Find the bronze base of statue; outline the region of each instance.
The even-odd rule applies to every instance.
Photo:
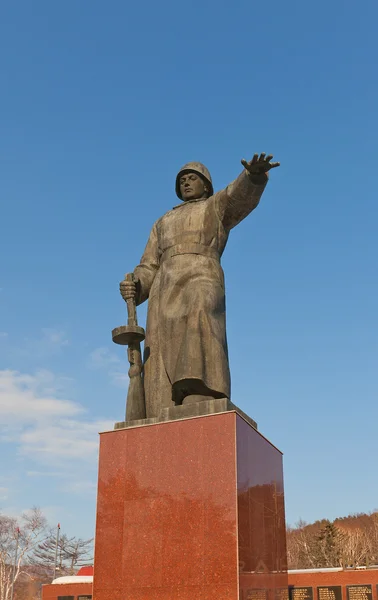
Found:
[[[219,413],[234,411],[237,413],[255,429],[257,430],[257,423],[247,415],[227,398],[212,399],[190,404],[168,407],[170,408],[162,408],[158,417],[142,419],[130,420],[115,423],[114,429],[119,429],[149,425],[157,423],[203,416]]]

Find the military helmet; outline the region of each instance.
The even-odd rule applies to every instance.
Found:
[[[213,195],[214,191],[213,192],[212,180],[210,174],[208,170],[202,163],[196,162],[191,162],[186,164],[182,167],[177,175],[176,180],[176,195],[182,200],[180,189],[180,178],[184,173],[193,172],[199,175],[208,183],[210,187],[209,192],[209,196]]]

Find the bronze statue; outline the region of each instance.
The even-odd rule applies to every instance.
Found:
[[[205,166],[200,163],[188,163],[179,172],[176,179],[176,194],[183,202],[161,217],[154,225],[140,263],[134,270],[133,278],[129,275],[119,286],[124,301],[135,300],[136,304],[149,300],[144,353],[144,374],[145,409],[141,410],[139,418],[158,417],[162,408],[220,398],[230,398],[230,381],[225,320],[225,296],[224,277],[220,262],[230,231],[257,206],[268,180],[268,171],[280,165],[272,162],[273,155],[254,154],[252,161],[241,160],[244,169],[237,179],[221,191],[214,194],[211,177]],[[128,413],[137,418],[138,412],[128,405]],[[135,402],[129,394],[128,403]]]

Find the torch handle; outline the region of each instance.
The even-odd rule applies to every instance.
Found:
[[[128,321],[128,325],[131,325],[136,326],[137,324],[136,303],[135,298],[130,298],[125,302],[127,303]],[[134,282],[134,275],[133,273],[129,273],[125,275],[125,280],[129,282]]]

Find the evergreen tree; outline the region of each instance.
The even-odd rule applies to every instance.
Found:
[[[317,537],[317,551],[319,564],[318,567],[336,567],[342,565],[342,539],[343,535],[339,529],[332,523],[328,521],[326,525],[321,529]]]
[[[93,563],[93,539],[84,540],[80,538],[72,538],[64,545],[63,556],[64,563],[70,574],[74,574],[79,567]]]
[[[40,571],[51,577],[56,576],[73,575],[81,566],[92,563],[93,559],[92,543],[93,539],[86,540],[78,539],[74,537],[70,538],[66,535],[62,534],[59,539],[57,551],[57,559],[56,570],[54,570],[55,563],[56,541],[56,533],[51,529],[49,536],[41,543],[37,545],[29,559],[30,563],[39,568]]]

